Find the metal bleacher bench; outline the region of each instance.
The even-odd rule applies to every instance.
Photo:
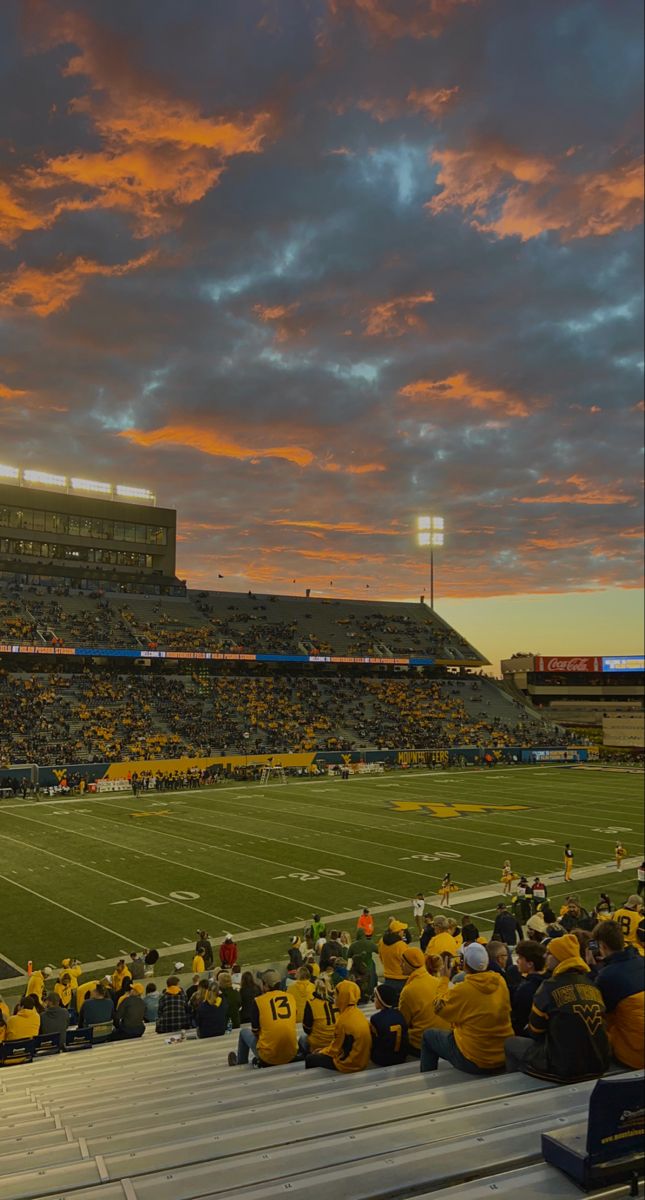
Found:
[[[164,1038],[148,1035],[139,1042],[95,1047],[89,1055],[57,1055],[0,1074],[0,1198],[4,1200],[212,1200],[217,1197],[266,1199],[290,1194],[316,1200],[357,1200],[429,1192],[460,1185],[461,1192],[522,1168],[521,1178],[541,1160],[540,1135],[556,1107],[563,1121],[578,1120],[587,1107],[591,1084],[550,1089],[549,1085],[517,1074],[478,1079],[466,1078],[447,1066],[432,1074],[421,1075],[417,1063],[349,1076],[306,1070],[300,1064],[265,1072],[225,1066],[232,1038],[167,1045]],[[557,1192],[544,1191],[545,1199],[556,1200]]]

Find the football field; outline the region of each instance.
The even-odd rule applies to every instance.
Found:
[[[204,790],[133,797],[128,793],[0,804],[0,957],[23,971],[29,958],[38,966],[72,954],[85,963],[113,958],[132,949],[154,946],[170,955],[192,942],[197,928],[206,928],[216,942],[224,931],[245,936],[241,961],[252,963],[283,955],[288,938],[277,926],[305,927],[312,914],[357,914],[363,905],[377,910],[377,932],[391,911],[410,919],[410,898],[420,890],[437,905],[440,880],[448,870],[459,889],[451,899],[454,913],[472,912],[483,929],[490,924],[501,892],[501,865],[508,856],[516,873],[552,875],[551,899],[573,890],[590,906],[602,889],[618,902],[637,889],[634,865],[617,874],[613,858],[614,843],[620,836],[630,857],[643,857],[643,776],[629,771],[584,768],[530,767],[436,772],[409,770],[342,780],[322,778],[267,785],[225,783]],[[562,883],[562,848],[568,840],[576,854],[572,886]],[[469,899],[464,891],[488,888],[488,896]],[[354,930],[349,916],[341,926]]]

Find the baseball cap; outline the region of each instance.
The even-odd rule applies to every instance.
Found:
[[[403,931],[408,928],[407,924],[402,922],[395,919],[391,919],[389,923],[389,928],[390,932],[398,933]]]
[[[263,973],[262,978],[263,982],[268,988],[276,988],[280,982],[280,975],[274,969],[268,969]]]
[[[624,907],[628,909],[638,910],[642,904],[641,898],[636,894],[631,894],[624,903]]]
[[[183,969],[184,967],[184,963],[180,961],[175,961],[174,966],[175,971],[179,971]]]
[[[482,972],[488,970],[489,966],[489,960],[487,952],[484,946],[478,943],[473,943],[466,946],[464,953],[464,962],[473,972]]]

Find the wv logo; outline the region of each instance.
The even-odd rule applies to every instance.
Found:
[[[458,818],[461,814],[482,813],[493,811],[523,811],[527,806],[519,805],[501,805],[466,803],[457,803],[402,801],[392,801],[391,806],[396,812],[426,812],[437,818]]]
[[[603,1019],[601,1005],[590,1003],[592,1004],[573,1004],[572,1011],[583,1020],[589,1032],[592,1036],[596,1033],[601,1025]]]

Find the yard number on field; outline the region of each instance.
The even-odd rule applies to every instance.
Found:
[[[160,906],[168,902],[165,900],[154,899],[146,896],[138,896],[123,900],[119,900],[111,902],[111,906],[140,902],[147,907]],[[188,891],[174,891],[168,894],[168,899],[179,901],[191,901],[200,899],[199,894]]]
[[[313,881],[319,880],[322,877],[341,877],[345,875],[345,871],[329,868],[318,868],[315,873],[310,873],[303,871],[296,871],[288,873],[288,875],[279,875],[272,878],[276,879],[295,879],[302,882]]]

